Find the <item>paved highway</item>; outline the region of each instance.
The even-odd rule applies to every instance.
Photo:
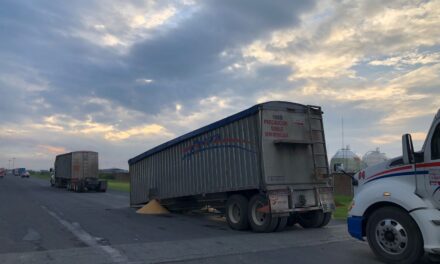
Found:
[[[305,230],[296,226],[279,233],[261,234],[234,231],[229,229],[223,218],[210,215],[184,215],[174,214],[163,216],[137,215],[134,209],[128,207],[128,194],[119,192],[95,193],[76,193],[49,187],[48,182],[34,178],[26,179],[10,176],[0,180],[0,264],[33,263],[165,263],[172,262],[195,263],[356,263],[379,263],[369,249],[367,244],[351,239],[346,232],[346,225],[342,222],[334,222],[324,229]]]

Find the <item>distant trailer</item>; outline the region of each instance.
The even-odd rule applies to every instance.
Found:
[[[329,172],[322,118],[322,112],[320,107],[287,102],[267,102],[250,108],[158,146],[129,160],[130,180],[130,202],[132,206],[137,206],[156,199],[170,210],[186,210],[200,208],[208,205],[224,212],[229,225],[234,229],[242,230],[250,227],[257,232],[269,232],[282,229],[289,223],[299,222],[303,227],[321,227],[329,222],[334,205],[329,176]]]
[[[14,171],[13,172],[14,176],[20,176],[26,172],[26,168],[16,168],[12,170]]]
[[[63,154],[56,156],[53,173],[51,177],[51,186],[56,187],[65,187],[69,190],[80,192],[91,190],[105,192],[107,188],[107,181],[99,179],[98,153],[91,151],[77,151],[74,152]]]

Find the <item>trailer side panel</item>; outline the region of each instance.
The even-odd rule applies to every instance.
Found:
[[[143,204],[154,198],[163,199],[203,194],[224,192],[247,189],[259,189],[262,177],[260,164],[259,119],[258,114],[253,114],[181,142],[135,162],[130,163],[130,176],[131,184],[130,201],[131,205]]]

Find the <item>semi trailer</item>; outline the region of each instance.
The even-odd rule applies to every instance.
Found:
[[[440,260],[440,109],[433,121],[421,151],[414,151],[411,135],[407,134],[402,136],[402,150],[403,155],[364,169],[355,174],[353,179],[355,195],[349,212],[348,223],[348,231],[355,238],[362,240],[366,237],[372,251],[382,260],[387,263],[417,263],[425,252],[430,254],[432,258]]]
[[[13,171],[14,176],[20,176],[24,173],[26,172],[26,168],[15,168]]]
[[[58,155],[55,160],[54,167],[50,169],[51,175],[50,183],[52,187],[58,187],[60,188],[65,187],[69,190],[80,192],[93,190],[103,192],[105,192],[107,188],[107,181],[99,179],[98,153],[91,151],[77,151],[74,152]]]
[[[209,206],[224,213],[230,227],[237,230],[251,229],[257,232],[270,232],[283,229],[288,224],[298,223],[306,228],[324,227],[330,220],[332,212],[335,208],[329,171],[322,116],[322,111],[320,107],[287,102],[274,101],[256,105],[248,109],[174,139],[147,151],[129,160],[130,182],[130,206],[139,206],[156,199],[169,210],[189,210]]]

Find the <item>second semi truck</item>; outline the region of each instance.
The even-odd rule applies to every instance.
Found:
[[[107,188],[107,181],[99,179],[98,156],[98,152],[88,151],[78,151],[59,155],[55,159],[54,169],[50,169],[52,173],[50,182],[53,187],[65,187],[69,190],[80,192],[91,190],[105,192]]]

